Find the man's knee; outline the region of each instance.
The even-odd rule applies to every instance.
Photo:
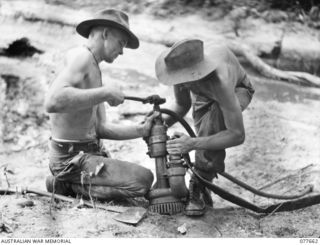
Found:
[[[144,168],[139,171],[139,175],[137,177],[137,183],[138,185],[137,190],[137,194],[142,196],[146,194],[150,189],[152,185],[154,178],[153,173],[148,169]]]
[[[195,169],[199,172],[201,176],[211,181],[213,177],[216,177],[216,174],[219,173],[224,172],[225,168],[225,164],[224,162],[226,154],[225,155],[225,150],[221,150],[217,151],[197,151],[196,154]]]
[[[134,180],[135,181],[125,188],[127,193],[128,197],[137,197],[144,196],[151,188],[154,178],[154,177],[151,171],[147,169],[143,168],[139,170],[141,171],[137,171]]]

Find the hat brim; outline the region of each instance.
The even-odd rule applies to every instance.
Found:
[[[117,28],[123,30],[128,36],[128,41],[126,47],[126,48],[137,49],[139,46],[139,39],[127,28],[123,25],[111,20],[101,19],[90,19],[92,20],[87,20],[82,22],[77,25],[76,30],[80,35],[86,38],[88,38],[89,35],[92,28],[92,27],[97,26],[109,26]]]
[[[166,55],[170,52],[170,49],[160,54],[156,61],[155,69],[156,71],[156,75],[160,83],[168,85],[173,85],[182,83],[198,81],[204,78],[217,69],[219,61],[218,61],[222,54],[219,50],[214,45],[204,46],[204,57],[202,61],[190,66],[180,69],[176,70],[172,70],[168,69],[165,63],[165,59]]]

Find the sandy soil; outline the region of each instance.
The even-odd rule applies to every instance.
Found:
[[[166,216],[150,213],[136,226],[126,225],[111,219],[116,214],[97,209],[79,208],[62,202],[55,204],[50,215],[50,199],[34,195],[18,196],[12,195],[0,196],[0,210],[2,221],[12,228],[12,233],[0,232],[0,237],[187,237],[320,237],[319,205],[291,212],[276,213],[268,216],[260,216],[231,204],[212,193],[215,204],[202,218],[190,218],[181,214]],[[319,193],[320,187],[319,175],[320,171],[320,116],[318,112],[320,107],[320,90],[311,88],[305,88],[263,78],[248,70],[257,92],[250,106],[243,114],[246,131],[246,142],[242,145],[227,150],[226,171],[253,186],[260,187],[282,177],[292,173],[296,174],[264,190],[279,194],[295,194],[307,184],[314,184],[314,193]],[[1,172],[4,166],[13,171],[13,175],[8,174],[8,179],[11,186],[25,186],[45,190],[44,179],[49,174],[46,141],[50,134],[42,103],[48,83],[55,73],[65,50],[75,45],[81,44],[84,40],[77,36],[72,28],[42,23],[32,23],[7,17],[1,19],[0,32],[4,34],[0,37],[0,46],[6,45],[16,38],[27,36],[35,46],[45,51],[44,55],[38,55],[25,59],[11,59],[0,56],[1,76],[7,74],[16,75],[19,79],[19,83],[11,88],[11,93],[18,92],[21,96],[16,99],[7,97],[7,115],[4,127],[4,143],[0,155]],[[106,64],[101,65],[104,83],[121,87],[128,95],[143,96],[156,93],[167,98],[167,105],[173,100],[171,88],[156,83],[154,76],[154,62],[156,57],[165,47],[159,44],[142,41],[139,51],[129,50],[112,65]],[[154,162],[145,154],[147,150],[143,139],[122,142],[108,141],[104,142],[114,158],[135,162],[154,170]],[[110,121],[128,124],[142,120],[143,114],[151,110],[151,105],[142,105],[136,102],[126,102],[117,108],[107,108],[107,114]],[[159,36],[159,30],[169,30],[168,23],[153,19],[147,15],[138,15],[134,23],[137,30],[145,30],[148,35]],[[275,200],[258,197],[234,185],[221,177],[216,182],[219,186],[260,206],[276,203]],[[215,22],[208,22],[196,16],[175,18],[175,25],[193,22],[193,28],[199,26],[199,33],[212,33],[211,25]],[[31,199],[35,206],[22,208],[18,204],[23,199]],[[145,22],[153,20],[157,28],[146,30]],[[183,236],[176,229],[184,223],[188,232]],[[168,131],[170,135],[175,130],[184,131],[178,124]],[[7,184],[2,171],[0,186],[5,188]],[[193,123],[189,113],[186,121]],[[273,25],[274,33],[279,30]],[[305,170],[297,171],[307,166]]]

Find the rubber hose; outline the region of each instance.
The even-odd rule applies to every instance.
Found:
[[[190,126],[184,119],[174,112],[168,109],[160,108],[160,112],[171,116],[175,118],[186,130],[190,136],[191,137],[196,137],[196,135]]]
[[[193,170],[192,166],[187,161],[187,164],[191,170],[206,187],[222,198],[233,203],[237,205],[248,209],[257,213],[270,214],[268,213],[278,212],[291,211],[304,208],[315,205],[320,203],[320,195],[316,195],[303,198],[292,201],[284,202],[276,204],[263,208],[255,205],[243,199],[228,192],[208,181],[201,177],[197,172]]]
[[[252,187],[247,184],[224,172],[225,173],[219,173],[219,174],[236,184],[257,195],[264,197],[275,199],[289,200],[294,199],[300,198],[312,192],[313,190],[313,186],[311,185],[307,186],[305,191],[304,191],[300,194],[287,196],[285,195],[280,195],[268,193],[263,192]]]
[[[311,192],[312,192],[313,188],[312,186],[309,186],[303,193],[296,195],[289,196],[272,194],[263,192],[254,188],[247,184],[239,180],[227,173],[217,173],[220,175],[226,178],[236,184],[253,193],[257,195],[269,198],[276,199],[280,199],[287,200],[296,199],[304,196]],[[167,114],[171,116],[179,122],[186,130],[190,136],[191,137],[196,137],[195,133],[194,132],[190,126],[184,119],[174,112],[168,109],[162,109],[161,107],[160,112],[166,114]]]
[[[290,211],[299,209],[314,205],[320,203],[320,195],[311,196],[303,198],[298,199],[293,201],[284,202],[272,205],[265,208],[262,208],[251,203],[241,198],[226,191],[201,177],[197,172],[192,169],[191,163],[189,154],[184,154],[183,156],[188,166],[193,173],[197,176],[200,181],[206,185],[206,187],[222,198],[233,203],[237,205],[248,209],[258,213],[269,214],[267,213],[277,212]],[[193,131],[189,125],[184,119],[172,111],[165,109],[160,109],[161,112],[172,116],[183,125],[191,137],[196,137]]]

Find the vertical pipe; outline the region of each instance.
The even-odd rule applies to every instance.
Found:
[[[156,169],[157,183],[157,187],[160,188],[168,188],[169,186],[168,180],[165,174],[166,174],[166,167],[165,165],[166,161],[166,157],[156,157],[155,160]]]

